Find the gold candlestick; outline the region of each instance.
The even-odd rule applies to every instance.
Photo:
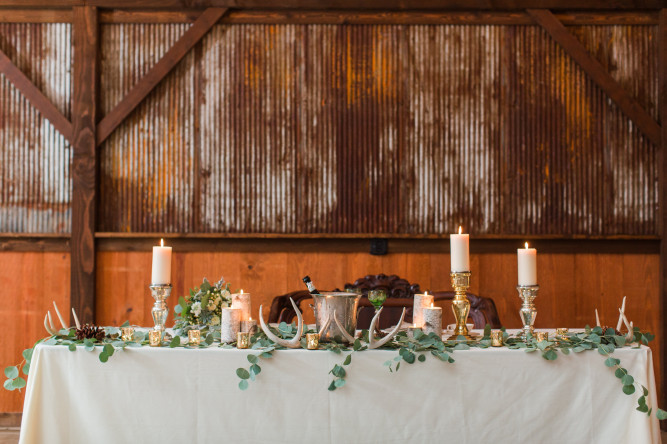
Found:
[[[452,285],[455,291],[455,297],[452,303],[452,308],[456,322],[456,326],[453,333],[448,339],[455,339],[459,336],[464,336],[467,340],[472,340],[467,328],[466,323],[470,309],[470,303],[466,296],[466,292],[470,285],[470,280],[471,272],[468,271],[464,272],[451,272],[450,274]]]

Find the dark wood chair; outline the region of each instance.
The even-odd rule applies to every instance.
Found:
[[[412,322],[413,295],[421,292],[419,284],[411,284],[406,280],[394,275],[377,274],[358,279],[354,283],[345,285],[346,289],[356,289],[363,295],[359,303],[358,328],[367,329],[374,314],[374,308],[367,298],[368,290],[373,289],[384,289],[388,295],[380,321],[380,328],[387,328],[397,324],[403,307],[407,308],[405,322]],[[489,323],[493,328],[500,328],[501,324],[494,301],[489,298],[467,293],[471,306],[469,317],[473,322],[476,328],[482,328]],[[303,312],[302,302],[313,298],[306,289],[278,296],[273,299],[269,316],[269,322],[292,322],[296,315],[289,300],[291,296],[299,308]],[[438,291],[433,293],[435,301],[452,300],[454,296],[454,291]]]

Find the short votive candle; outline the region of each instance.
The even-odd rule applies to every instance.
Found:
[[[537,342],[548,341],[548,332],[536,332],[535,334],[536,340]]]
[[[569,328],[557,328],[556,331],[556,335],[558,336],[562,336],[562,337],[566,336],[569,331]]]
[[[504,338],[503,331],[501,330],[493,330],[491,333],[491,345],[494,347],[502,347],[504,343]]]
[[[240,349],[245,349],[249,348],[249,342],[250,344],[249,335],[247,332],[238,332],[237,335],[237,348]]]
[[[149,333],[149,345],[152,347],[157,347],[161,345],[161,338],[162,332],[157,330],[150,330]]]
[[[308,333],[306,334],[307,344],[307,349],[311,350],[315,350],[319,348],[319,334],[317,333]]]
[[[188,343],[193,346],[199,346],[201,342],[201,334],[200,330],[193,329],[188,331]]]
[[[121,339],[124,341],[131,341],[133,340],[134,332],[135,331],[133,327],[121,327]]]

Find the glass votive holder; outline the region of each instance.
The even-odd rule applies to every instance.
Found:
[[[537,342],[548,341],[548,332],[537,332],[536,331],[535,336]]]
[[[319,334],[317,333],[307,333],[306,335],[307,345],[307,349],[311,350],[315,350],[319,348]]]
[[[132,341],[133,339],[135,329],[132,327],[121,327],[121,339],[124,341]]]
[[[237,348],[240,349],[245,349],[249,348],[250,338],[249,333],[247,332],[238,332],[237,335]]]
[[[257,331],[257,321],[253,319],[247,319],[249,320],[241,321],[240,324],[240,331],[249,333],[252,337]]]
[[[161,336],[162,332],[157,330],[150,330],[149,333],[149,345],[152,347],[157,347],[161,346]]]
[[[503,331],[501,330],[494,330],[492,331],[491,332],[491,345],[494,347],[502,347],[504,344],[504,338]]]
[[[193,329],[188,331],[188,341],[189,345],[194,346],[199,346],[201,342],[201,331],[197,329]]]
[[[566,337],[567,333],[569,332],[569,328],[557,328],[556,331],[556,335],[562,337]]]
[[[413,339],[414,339],[415,332],[418,330],[421,330],[421,328],[416,326],[416,324],[414,324],[410,327],[408,327],[407,334],[408,338]]]

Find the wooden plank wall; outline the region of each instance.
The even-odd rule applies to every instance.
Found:
[[[422,289],[445,290],[450,288],[448,277],[449,255],[445,253],[397,253],[384,256],[372,256],[364,252],[330,252],[322,253],[221,251],[217,252],[175,252],[173,260],[174,293],[168,304],[172,308],[178,296],[199,283],[204,275],[212,280],[224,276],[234,287],[253,293],[253,316],[257,315],[259,304],[269,305],[274,296],[302,288],[301,277],[309,273],[319,288],[335,288],[370,273],[393,273],[420,284]],[[629,297],[628,316],[635,324],[655,332],[659,331],[659,256],[655,254],[588,254],[540,253],[538,261],[540,295],[536,301],[538,309],[537,326],[581,326],[594,323],[594,308],[598,308],[604,323],[615,326],[617,309],[624,294]],[[0,309],[0,317],[8,346],[0,350],[0,362],[9,365],[18,359],[22,350],[44,334],[42,324],[44,314],[53,299],[65,310],[69,305],[69,254],[64,253],[0,252],[0,285],[8,296]],[[151,252],[102,251],[97,253],[97,319],[101,325],[119,325],[126,320],[139,325],[152,325],[150,310],[152,302],[147,286],[150,276]],[[519,327],[519,299],[514,288],[516,281],[516,257],[511,251],[505,254],[493,253],[473,254],[471,260],[473,279],[471,291],[495,299],[502,323],[508,327]],[[0,412],[21,412],[22,394],[0,390]],[[656,366],[656,374],[660,376],[659,341],[652,344]],[[445,305],[446,323],[454,322],[450,310]],[[606,371],[601,360],[600,371]],[[169,325],[174,321],[170,314]]]

